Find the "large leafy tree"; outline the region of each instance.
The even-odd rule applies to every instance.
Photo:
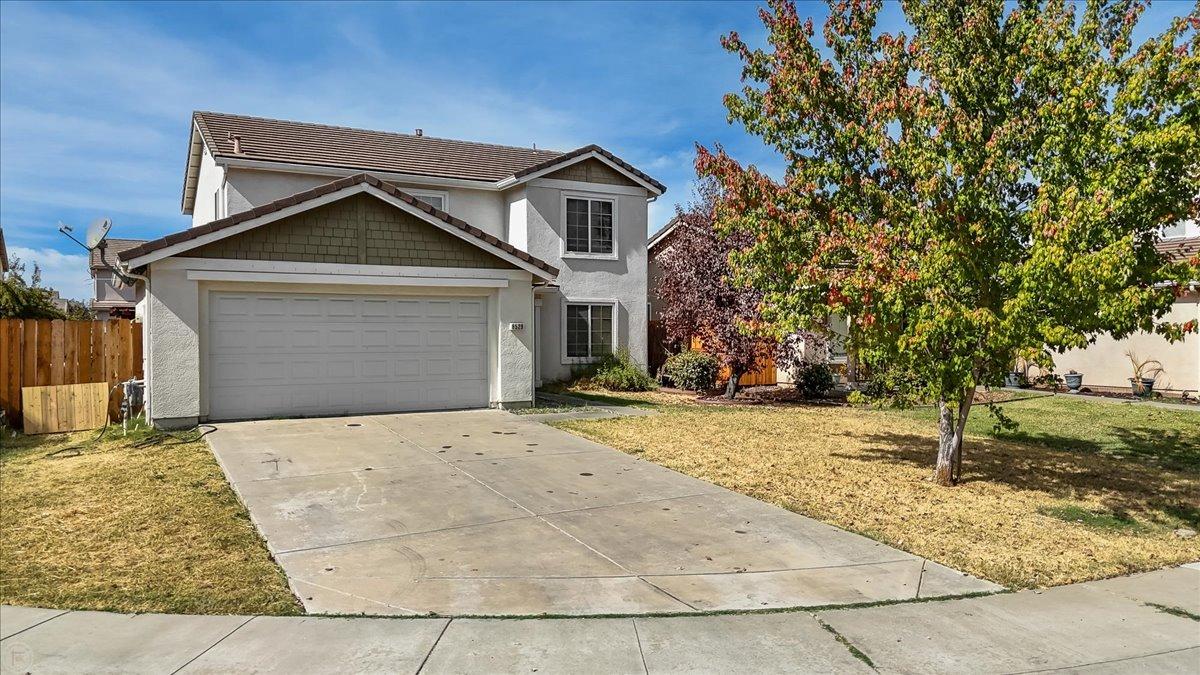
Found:
[[[694,201],[685,207],[677,207],[677,222],[669,245],[659,258],[662,273],[656,291],[662,305],[660,317],[670,341],[686,345],[695,337],[701,342],[705,351],[713,354],[730,373],[725,392],[727,398],[735,398],[740,377],[771,356],[776,341],[763,333],[758,313],[763,294],[752,288],[735,282],[730,262],[731,254],[750,245],[749,234],[740,231],[720,232],[715,227],[714,211],[719,200],[719,186],[713,178],[699,181]]]
[[[754,242],[734,256],[739,280],[763,292],[763,317],[785,329],[822,324],[831,312],[853,317],[852,347],[871,371],[896,377],[939,406],[936,482],[952,485],[960,470],[963,432],[977,386],[998,385],[1017,354],[1087,346],[1097,335],[1155,331],[1175,340],[1196,327],[1161,320],[1173,302],[1173,283],[1196,277],[1198,260],[1169,264],[1153,248],[1161,227],[1197,215],[1200,186],[1200,70],[1197,11],[1175,20],[1165,33],[1135,48],[1130,36],[1144,7],[1134,1],[1062,2],[979,0],[910,1],[901,3],[910,29],[894,34],[877,29],[880,1],[833,2],[820,39],[791,3],[777,0],[760,12],[770,47],[757,50],[732,33],[723,44],[743,60],[743,89],[726,97],[729,116],[782,154],[788,168],[782,183],[738,163],[719,148],[701,152],[697,167],[723,184],[718,222]]]

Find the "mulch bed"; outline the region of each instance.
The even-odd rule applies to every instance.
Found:
[[[713,390],[698,397],[697,401],[705,404],[754,406],[759,405],[785,405],[839,407],[847,405],[844,392],[835,391],[820,399],[809,399],[804,397],[799,390],[793,387],[769,386],[753,386],[739,389],[734,400],[725,399],[723,389]]]

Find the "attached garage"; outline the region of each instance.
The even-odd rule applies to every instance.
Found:
[[[228,419],[326,415],[481,407],[489,405],[487,369],[486,298],[245,292],[212,292],[209,301],[208,401],[210,419]]]
[[[123,253],[120,259],[148,280],[143,317],[149,418],[160,427],[190,426],[198,421],[353,414],[483,407],[521,407],[532,403],[534,384],[534,286],[554,281],[557,269],[371,176],[360,174],[239,214],[157,240]]]

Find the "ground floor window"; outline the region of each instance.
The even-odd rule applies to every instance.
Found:
[[[574,359],[595,359],[612,353],[614,340],[613,323],[614,304],[567,303],[565,307],[566,314],[565,349],[566,357]]]

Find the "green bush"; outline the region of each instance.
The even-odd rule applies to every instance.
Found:
[[[795,386],[800,390],[805,398],[819,398],[825,395],[835,385],[833,370],[825,363],[812,363],[806,365],[795,372],[794,377]]]
[[[715,385],[719,369],[719,364],[715,357],[701,352],[688,350],[671,356],[666,360],[663,369],[663,373],[670,378],[676,387],[696,391],[706,391],[712,389]]]
[[[632,358],[627,349],[621,349],[614,355],[610,355],[587,369],[576,381],[576,385],[595,387],[615,391],[649,391],[657,388],[657,383]]]

